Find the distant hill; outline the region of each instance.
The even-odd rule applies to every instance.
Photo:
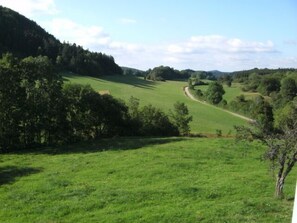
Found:
[[[19,57],[36,56],[41,54],[46,55],[51,59],[55,59],[55,56],[58,54],[61,43],[52,35],[48,33],[35,22],[16,12],[7,8],[0,6],[0,53],[10,52]]]
[[[0,56],[4,53],[11,53],[20,58],[31,56],[43,55],[49,57],[58,68],[62,70],[68,70],[83,75],[87,75],[96,76],[103,75],[122,74],[122,70],[115,62],[113,57],[104,54],[83,49],[82,47],[75,44],[62,43],[53,36],[47,32],[35,22],[16,12],[10,9],[0,6]]]
[[[238,82],[244,82],[249,80],[250,75],[264,76],[268,76],[280,79],[281,77],[290,75],[295,79],[296,77],[297,69],[292,68],[288,68],[270,69],[266,68],[262,69],[254,68],[249,70],[235,71],[229,74],[233,76],[233,79],[237,81]]]
[[[213,71],[208,71],[208,72],[213,74],[213,76],[218,77],[225,75],[231,74],[228,72],[223,72],[216,70],[211,70]]]
[[[123,74],[126,75],[131,75],[143,77],[146,75],[146,72],[142,70],[137,69],[128,67],[123,67],[122,65],[121,69],[123,70]]]

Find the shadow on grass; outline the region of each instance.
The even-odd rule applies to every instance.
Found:
[[[117,137],[113,138],[103,139],[84,142],[68,145],[59,146],[55,147],[49,147],[30,149],[26,149],[18,151],[12,151],[8,153],[17,154],[24,154],[28,153],[33,154],[49,154],[54,155],[61,154],[84,153],[89,153],[106,151],[129,150],[133,150],[142,148],[148,146],[159,145],[173,142],[177,142],[186,140],[190,140],[189,138],[173,137],[169,138],[165,138],[141,137],[143,138],[137,137]]]
[[[124,84],[131,85],[135,87],[149,89],[153,89],[156,84],[156,82],[148,80],[146,80],[143,78],[138,77],[130,75],[126,75],[120,76],[116,75],[118,76],[104,76],[100,77],[100,79],[113,82]]]
[[[27,167],[7,166],[3,166],[5,167],[0,167],[0,186],[5,184],[9,184],[14,182],[18,179],[16,178],[22,177],[41,172],[41,169],[37,168]]]
[[[97,77],[89,76],[83,76],[77,75],[73,73],[63,73],[62,79],[64,80],[62,81],[70,81],[66,78],[76,79],[80,79],[78,78],[84,77],[88,78],[88,79],[100,82],[104,81],[108,81],[112,82],[125,84],[134,86],[135,87],[150,89],[154,88],[154,85],[157,83],[153,81],[145,80],[144,78],[138,77],[131,75],[109,75]]]

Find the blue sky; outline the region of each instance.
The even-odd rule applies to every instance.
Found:
[[[119,65],[133,67],[145,70],[160,65],[167,65],[178,69],[215,70],[230,71],[246,69],[257,67],[262,68],[297,67],[297,0],[291,0],[159,0],[86,0],[82,1],[72,0],[0,0],[0,4],[15,10],[34,20],[49,32],[53,34],[62,41],[74,42],[93,51],[99,51],[113,56]]]

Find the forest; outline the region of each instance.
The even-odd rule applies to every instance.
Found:
[[[71,71],[83,75],[94,76],[123,74],[122,70],[115,62],[113,57],[99,52],[92,52],[82,48],[84,47],[79,46],[74,43],[62,43],[34,22],[16,12],[4,7],[0,6],[0,56],[4,53],[13,53],[16,57],[21,58],[31,56],[35,57],[40,55],[43,56],[47,56],[57,69]]]

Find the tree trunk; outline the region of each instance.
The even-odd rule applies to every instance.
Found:
[[[275,196],[278,198],[282,199],[284,196],[283,190],[285,179],[282,175],[281,177],[277,177],[275,192]]]

